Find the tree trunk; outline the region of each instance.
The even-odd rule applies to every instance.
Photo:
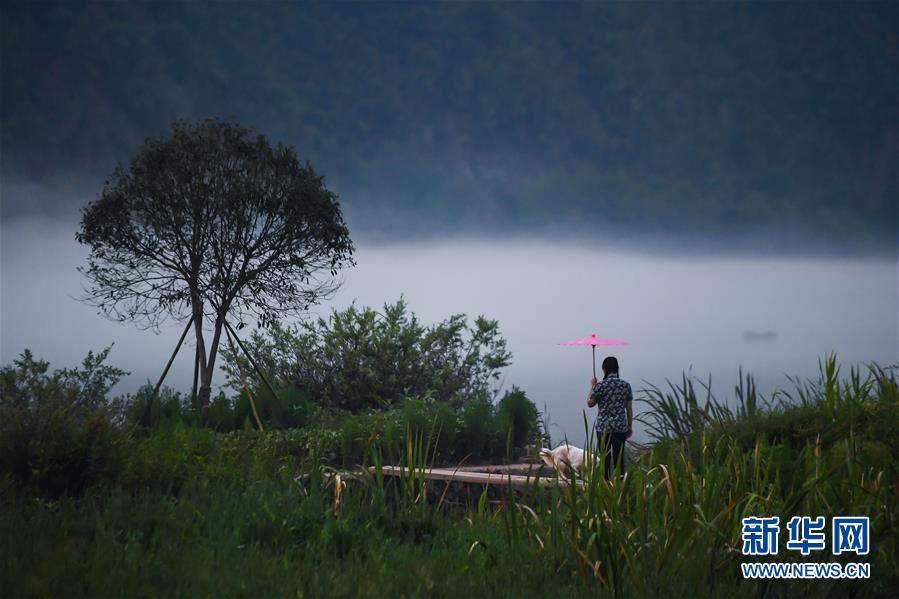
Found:
[[[214,376],[217,354],[217,350],[221,340],[221,334],[224,320],[222,316],[216,319],[213,336],[208,349],[208,358],[205,360],[201,360],[201,386],[199,394],[200,406],[204,409],[208,407],[211,394],[211,382]]]
[[[198,395],[199,405],[204,410],[208,405],[211,394],[211,373],[208,367],[206,357],[206,350],[202,327],[203,321],[203,305],[198,297],[194,297],[192,301],[194,316],[194,323],[197,351],[199,359],[199,372],[200,386]]]
[[[199,367],[201,358],[199,350],[199,347],[195,347],[195,359],[193,379],[192,394],[192,401],[194,405],[197,405],[198,395],[199,373]]]
[[[199,388],[198,398],[200,407],[204,410],[208,408],[210,402],[211,392],[211,385],[208,386],[204,385]]]
[[[224,316],[229,308],[227,304],[223,306],[214,323],[213,336],[207,353],[202,327],[203,317],[203,305],[198,296],[192,297],[198,357],[200,386],[198,395],[199,405],[202,409],[208,408],[211,396],[211,382],[213,377],[218,345],[219,345],[224,321]]]

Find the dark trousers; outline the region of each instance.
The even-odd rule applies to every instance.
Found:
[[[599,435],[599,444],[600,450],[604,455],[604,471],[606,480],[610,480],[616,468],[620,468],[620,472],[623,477],[625,470],[625,455],[624,448],[627,437],[627,434],[622,432],[601,432]]]

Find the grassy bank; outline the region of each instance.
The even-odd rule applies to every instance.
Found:
[[[466,593],[494,596],[724,596],[886,596],[899,586],[899,479],[895,465],[899,456],[899,389],[894,371],[877,370],[840,376],[833,358],[822,363],[822,378],[764,402],[745,379],[738,388],[736,405],[727,409],[690,382],[648,392],[645,399],[657,443],[631,463],[626,478],[607,485],[591,463],[582,488],[552,488],[538,499],[525,501],[509,494],[504,502],[458,507],[423,500],[419,481],[340,476],[326,457],[276,436],[257,433],[225,434],[175,423],[147,434],[111,437],[114,474],[53,499],[36,487],[4,478],[2,492],[0,583],[6,596],[112,595],[153,596],[261,595],[266,596],[455,596]],[[866,561],[872,565],[870,581],[744,581],[741,576],[740,531],[743,516],[794,516],[870,516],[872,553],[864,557],[831,556],[828,550],[805,558],[784,548],[786,533],[782,530],[779,556],[766,561]],[[421,433],[420,443],[396,447],[394,458],[420,467],[432,460],[436,444]],[[370,461],[376,460],[384,448],[370,444]]]

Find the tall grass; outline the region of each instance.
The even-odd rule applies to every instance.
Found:
[[[579,484],[546,486],[537,473],[532,488],[505,488],[501,502],[485,490],[474,505],[452,505],[426,480],[440,441],[441,427],[408,429],[391,444],[371,439],[361,468],[337,470],[312,446],[285,456],[282,445],[260,435],[236,436],[178,427],[143,439],[116,484],[89,488],[84,495],[48,502],[7,486],[0,495],[0,584],[8,596],[108,595],[417,596],[425,595],[678,597],[887,596],[899,585],[899,476],[898,472],[899,390],[895,370],[873,367],[841,377],[832,355],[823,360],[821,379],[767,400],[759,396],[750,376],[741,377],[735,407],[724,406],[688,379],[645,396],[658,413],[651,451],[632,457],[625,474],[605,481],[599,451],[590,453],[583,473],[568,472]],[[873,564],[869,581],[744,581],[740,575],[740,535],[743,516],[813,516],[868,515],[871,520],[871,555],[849,559]],[[782,546],[776,562],[804,559]],[[402,476],[383,476],[382,465],[399,465]],[[817,561],[845,561],[826,552],[806,559]]]
[[[551,556],[568,551],[567,562],[587,587],[598,587],[625,596],[645,596],[659,591],[662,580],[678,595],[716,595],[721,588],[735,587],[746,595],[814,593],[837,596],[846,592],[887,593],[899,580],[896,552],[899,538],[899,478],[896,471],[899,406],[895,372],[872,366],[864,379],[855,368],[847,381],[841,381],[833,354],[822,361],[820,382],[801,385],[797,401],[783,394],[776,404],[760,398],[749,375],[737,387],[735,410],[714,400],[705,385],[702,401],[687,376],[681,385],[670,385],[667,393],[651,387],[645,398],[654,411],[651,430],[659,442],[627,468],[627,475],[605,482],[601,459],[588,460],[582,487],[571,485],[546,503],[515,512],[520,517],[514,526],[528,530],[526,537]],[[740,579],[740,537],[742,517],[776,515],[784,522],[794,515],[826,516],[863,515],[871,517],[872,555],[855,559],[872,562],[875,577],[863,584],[837,581],[751,582]],[[782,546],[776,561],[794,561],[798,556]],[[824,561],[835,559],[830,553],[809,558]]]
[[[579,589],[639,597],[664,592],[678,596],[716,596],[736,589],[743,596],[791,596],[802,594],[879,596],[888,594],[899,579],[896,552],[899,539],[899,478],[894,464],[898,456],[895,437],[899,429],[899,397],[894,370],[870,367],[865,378],[853,367],[847,380],[841,380],[834,355],[822,360],[820,381],[804,383],[793,395],[781,392],[773,402],[760,396],[750,375],[743,376],[735,389],[736,404],[733,408],[716,401],[705,384],[701,401],[690,378],[664,392],[650,388],[645,400],[657,411],[654,419],[657,441],[650,451],[634,458],[625,475],[605,481],[603,460],[585,420],[587,443],[594,447],[577,484],[551,487],[548,493],[507,493],[505,501],[493,509],[483,500],[466,516],[486,528],[501,528],[506,548],[525,546],[558,571],[568,573]],[[865,515],[871,517],[872,555],[851,559],[872,562],[874,577],[867,581],[743,581],[739,563],[750,559],[741,554],[741,522],[744,517],[778,515],[784,523],[794,515],[825,516]],[[776,561],[848,561],[825,553],[805,558],[786,550],[782,541]],[[486,540],[474,538],[472,552],[485,551]],[[418,486],[409,486],[407,493],[419,493]]]

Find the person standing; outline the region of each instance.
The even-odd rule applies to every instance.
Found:
[[[610,355],[602,361],[603,380],[598,382],[595,376],[591,380],[591,387],[587,399],[588,407],[598,406],[595,427],[601,450],[604,455],[604,469],[605,477],[608,481],[617,466],[623,475],[625,471],[624,445],[626,440],[632,436],[633,411],[632,404],[633,396],[630,384],[620,378],[618,360]]]

